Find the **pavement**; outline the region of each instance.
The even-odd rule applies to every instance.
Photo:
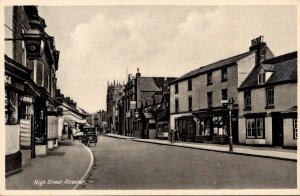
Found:
[[[286,149],[275,147],[258,147],[242,145],[233,145],[233,152],[229,152],[229,145],[214,144],[187,142],[182,142],[171,144],[169,140],[155,139],[145,139],[135,138],[133,137],[109,133],[105,135],[107,136],[122,139],[129,139],[133,141],[140,142],[150,143],[154,144],[174,146],[178,147],[189,148],[212,151],[242,155],[262,157],[277,159],[284,160],[293,161],[297,162],[297,150],[290,149]]]
[[[59,143],[58,148],[49,151],[47,156],[38,156],[33,159],[28,159],[29,154],[27,153],[31,151],[23,151],[24,155],[24,160],[22,164],[23,171],[14,175],[5,178],[5,184],[7,190],[49,190],[58,189],[56,190],[76,189],[83,183],[85,183],[85,179],[87,175],[93,164],[94,159],[91,150],[78,141],[63,141]]]

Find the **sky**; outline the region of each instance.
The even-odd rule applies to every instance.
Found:
[[[59,69],[57,73],[58,85],[62,93],[76,101],[79,107],[91,113],[106,108],[106,91],[108,82],[118,81],[122,83],[127,81],[126,72],[135,74],[138,67],[142,76],[178,77],[192,70],[216,61],[248,51],[252,39],[262,35],[267,44],[276,56],[297,50],[297,11],[295,6],[166,6],[159,5],[149,6],[136,5],[128,6],[112,6],[38,6],[39,15],[45,19],[47,25],[46,32],[55,37],[56,48],[60,51]]]

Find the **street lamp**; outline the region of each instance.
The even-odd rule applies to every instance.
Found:
[[[229,151],[232,152],[233,152],[233,144],[232,129],[232,111],[234,103],[234,101],[232,97],[231,100],[230,98],[228,102],[227,100],[225,101],[222,100],[222,104],[226,106],[227,106],[227,108],[229,111]]]

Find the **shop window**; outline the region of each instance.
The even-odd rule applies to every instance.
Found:
[[[213,95],[212,92],[208,92],[207,95],[207,101],[208,107],[212,107],[213,100],[213,96],[212,98]]]
[[[200,131],[199,135],[204,136],[210,136],[210,126],[211,125],[210,121],[211,123],[210,119],[200,119]]]
[[[293,121],[293,131],[294,139],[297,139],[297,118],[294,118]]]
[[[227,81],[228,80],[227,75],[227,68],[223,68],[221,71],[221,82]]]
[[[208,72],[210,73],[207,73],[207,85],[211,85],[213,83],[212,78],[212,72]]]
[[[188,82],[188,91],[192,91],[192,79],[189,79]]]
[[[215,117],[213,117],[213,132],[215,136],[227,136],[227,130],[226,123],[226,119],[221,116]]]
[[[222,89],[222,100],[227,100],[228,98],[228,92],[227,94],[228,90],[226,89]]]
[[[246,133],[247,138],[254,139],[260,139],[264,138],[264,118],[250,118],[246,119],[246,129],[247,135]]]
[[[179,112],[179,100],[177,99],[175,99],[175,111],[176,113]]]
[[[178,84],[175,84],[175,94],[178,94]]]
[[[188,98],[188,111],[192,111],[192,98],[190,95]]]
[[[5,89],[5,124],[9,125],[13,125],[18,124],[18,94],[15,92],[11,90],[7,89]]]
[[[272,108],[274,107],[274,88],[272,87],[268,88],[266,90],[266,104],[267,106],[265,107]]]
[[[244,94],[244,101],[245,109],[251,109],[251,91],[245,91]]]

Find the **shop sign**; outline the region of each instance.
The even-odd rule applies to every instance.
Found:
[[[38,40],[30,39],[32,40],[25,40],[26,51],[27,53],[27,58],[33,60],[31,59],[36,59],[40,57],[41,40],[36,39]]]
[[[130,107],[131,111],[132,109],[136,109],[136,101],[130,101]]]
[[[33,103],[33,98],[31,97],[25,96],[21,96],[20,99],[22,102],[31,103]]]
[[[11,79],[11,77],[7,75],[5,75],[5,83],[8,84],[12,84]]]
[[[129,111],[127,112],[126,113],[126,118],[130,118],[131,116],[131,112]]]

